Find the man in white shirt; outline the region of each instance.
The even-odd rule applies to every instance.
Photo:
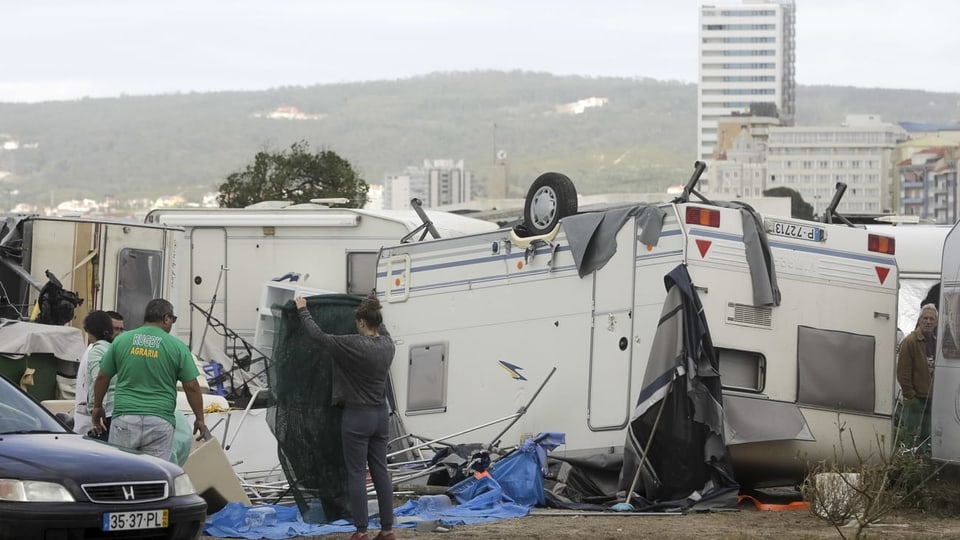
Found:
[[[73,432],[86,436],[92,428],[92,421],[87,404],[88,388],[89,383],[86,376],[89,350],[98,339],[87,333],[87,339],[88,345],[80,358],[76,380],[74,420]],[[124,331],[123,316],[115,311],[106,311],[112,320],[115,338]]]

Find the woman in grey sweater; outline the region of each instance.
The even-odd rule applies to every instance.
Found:
[[[327,350],[333,358],[333,404],[342,405],[342,449],[347,473],[352,515],[357,529],[350,540],[367,540],[368,512],[365,476],[367,466],[377,494],[381,528],[374,540],[394,540],[393,525],[393,497],[391,481],[387,471],[388,411],[386,396],[387,375],[395,353],[395,345],[382,321],[380,301],[372,294],[362,301],[356,312],[357,334],[343,335],[331,335],[324,332],[313,319],[307,308],[305,299],[297,297],[295,301],[299,316],[309,336]]]

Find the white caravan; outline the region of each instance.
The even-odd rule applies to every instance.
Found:
[[[938,334],[932,411],[931,450],[934,459],[960,463],[960,223],[952,228],[945,241],[942,252],[942,276],[939,306]]]
[[[230,351],[233,345],[216,332],[205,333],[206,317],[194,305],[207,312],[249,343],[254,343],[256,329],[262,318],[270,317],[269,302],[273,296],[262,292],[264,284],[273,280],[301,289],[367,295],[374,288],[376,259],[381,246],[398,242],[424,225],[415,210],[372,210],[332,208],[315,204],[276,203],[273,207],[261,205],[238,209],[216,208],[174,208],[154,209],[144,218],[147,223],[183,227],[186,241],[179,246],[176,280],[179,286],[179,295],[171,300],[180,314],[188,314],[176,326],[175,333],[199,354],[201,340],[224,351]],[[444,212],[426,211],[427,215],[441,237],[445,237],[496,229],[495,224]]]
[[[116,310],[124,315],[126,327],[134,327],[142,322],[145,305],[150,298],[173,293],[173,282],[168,279],[176,265],[176,246],[183,233],[181,229],[147,225],[128,221],[73,217],[50,217],[34,215],[8,216],[0,229],[0,318],[16,320],[29,320],[56,325],[66,324],[82,330],[85,317],[91,310]],[[54,369],[42,369],[35,374],[37,387],[55,390],[43,399],[73,399],[79,358],[59,361]]]
[[[498,423],[449,440],[456,442],[496,442],[508,447],[541,430],[566,432],[566,446],[555,451],[576,454],[619,451],[623,446],[665,297],[664,276],[678,264],[686,264],[706,313],[721,369],[728,443],[741,482],[800,478],[808,460],[832,458],[842,436],[855,438],[860,453],[876,452],[878,441],[889,449],[894,401],[898,270],[891,238],[859,228],[784,218],[761,218],[783,301],[776,306],[754,296],[764,289],[762,242],[749,212],[704,202],[681,202],[571,215],[566,201],[576,192],[565,176],[556,175],[546,183],[537,180],[528,195],[524,224],[541,236],[521,237],[512,229],[383,248],[379,261],[376,290],[383,297],[385,322],[398,347],[391,373],[399,416],[407,432],[426,439],[443,437],[524,411],[515,424]],[[582,260],[605,249],[611,258],[581,275]],[[583,223],[599,224],[583,252]],[[606,242],[595,238],[605,226],[610,234]],[[845,438],[848,462],[856,461]],[[693,194],[697,173],[684,193]]]
[[[40,288],[48,281],[47,270],[55,277],[66,291],[74,292],[85,301],[75,309],[75,317],[69,324],[82,329],[82,321],[90,310],[115,310],[124,315],[126,326],[132,328],[142,324],[144,306],[149,299],[176,294],[174,282],[171,278],[177,265],[177,247],[184,233],[181,228],[142,224],[128,221],[71,217],[50,217],[28,215],[8,218],[3,227],[3,237],[0,241],[0,262],[4,263],[0,272],[5,300],[3,318],[28,318],[38,298]]]
[[[892,237],[896,240],[896,256],[899,269],[899,286],[898,327],[904,336],[914,330],[918,319],[920,306],[933,286],[940,283],[941,275],[941,260],[945,238],[952,227],[948,225],[918,224],[904,223],[897,225],[865,225],[869,231]]]
[[[172,331],[202,359],[219,361],[231,372],[235,387],[246,386],[254,393],[265,388],[264,363],[258,361],[261,354],[269,358],[273,344],[272,333],[275,322],[270,306],[292,299],[295,294],[306,295],[322,292],[368,294],[375,285],[376,261],[381,246],[401,242],[405,237],[416,240],[426,235],[429,229],[416,210],[371,210],[331,208],[317,204],[264,203],[243,209],[212,208],[155,208],[145,217],[146,223],[182,227],[186,241],[178,244],[176,273],[177,294],[170,298],[181,318]],[[254,399],[249,399],[246,410],[233,410],[218,421],[209,418],[212,433],[222,441],[226,455],[236,472],[246,479],[275,479],[279,469],[276,441],[266,423],[266,410]],[[497,229],[492,223],[444,212],[423,211],[440,238]],[[253,362],[248,371],[232,370],[235,355]],[[209,328],[204,312],[210,313],[219,324]],[[252,353],[245,350],[246,344],[253,345]]]

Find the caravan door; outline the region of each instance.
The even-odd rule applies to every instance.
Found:
[[[938,334],[932,411],[931,448],[933,458],[938,460],[960,462],[960,225],[956,225],[947,236],[943,248],[941,272],[941,291],[939,305]]]
[[[636,245],[636,219],[630,218],[616,235],[617,251],[603,267],[593,273],[593,322],[591,330],[591,356],[589,360],[588,425],[591,430],[597,431],[622,429],[627,425],[631,408],[630,385],[630,365],[633,343],[633,310]]]
[[[230,325],[225,316],[227,281],[230,275],[227,269],[227,230],[219,227],[195,227],[191,230],[190,243],[191,259],[189,300],[225,325]],[[222,350],[226,350],[226,336],[208,329],[204,331],[208,321],[204,314],[191,306],[190,313],[190,349],[199,355],[203,341],[216,346]],[[249,294],[259,298],[260,291],[248,291]]]
[[[101,246],[103,265],[103,296],[101,309],[118,311],[124,318],[124,326],[129,329],[142,326],[146,304],[152,299],[164,296],[166,233],[165,229],[153,227],[132,226],[114,223],[102,225]]]

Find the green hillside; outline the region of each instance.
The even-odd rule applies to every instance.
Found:
[[[0,170],[13,173],[0,180],[0,190],[18,190],[17,201],[43,204],[74,198],[102,199],[107,194],[119,199],[181,194],[193,200],[214,189],[228,174],[242,169],[259,149],[281,150],[302,139],[315,148],[329,148],[352,162],[370,184],[380,183],[384,175],[435,158],[463,159],[475,178],[475,189],[480,195],[497,146],[508,153],[512,196],[522,196],[532,179],[542,171],[555,170],[569,174],[582,193],[652,191],[683,182],[692,170],[696,140],[696,85],[643,79],[568,77],[526,72],[441,73],[403,80],[282,88],[256,92],[230,92],[99,99],[33,104],[0,104],[0,143],[17,140],[22,146],[15,150],[0,150]],[[960,95],[914,91],[828,87],[800,87],[798,95],[798,124],[839,123],[845,113],[876,113],[891,121],[956,122]],[[591,97],[608,98],[608,104],[577,115],[558,114],[556,106]],[[318,119],[302,120],[271,119],[263,116],[279,107],[293,107]]]

